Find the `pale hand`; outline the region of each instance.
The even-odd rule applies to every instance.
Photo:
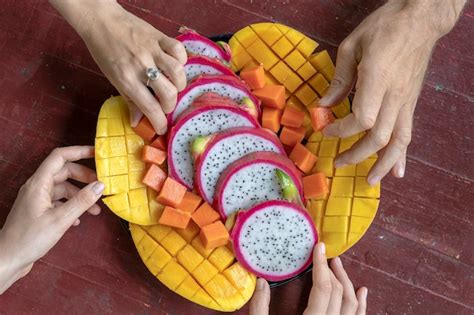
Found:
[[[320,106],[329,106],[336,105],[344,99],[355,85],[355,94],[352,105],[352,113],[328,126],[323,131],[324,135],[345,138],[367,130],[367,134],[348,150],[336,158],[335,167],[359,163],[378,151],[380,156],[368,175],[368,183],[375,186],[391,169],[393,175],[400,178],[404,176],[405,170],[407,148],[411,140],[414,110],[433,48],[437,40],[451,29],[457,19],[465,0],[438,0],[434,1],[416,0],[390,1],[367,17],[340,45],[338,50],[335,75],[327,94],[320,101]]]
[[[313,284],[304,315],[331,315],[335,314],[354,315],[365,315],[367,303],[367,288],[363,287],[355,291],[352,283],[344,269],[341,261],[339,257],[332,259],[331,263],[331,267],[329,267],[325,253],[325,247],[324,243],[319,243],[315,246],[313,258]],[[250,303],[250,315],[269,315],[270,293],[270,289],[268,283],[262,279],[257,279],[257,287]]]
[[[105,185],[97,181],[96,174],[90,169],[84,166],[73,162],[82,159],[94,157],[94,148],[89,146],[73,146],[56,149],[48,156],[33,175],[21,188],[14,204],[0,233],[0,294],[4,292],[11,284],[28,273],[35,262],[46,254],[60,239],[69,228],[80,223],[79,218],[86,210],[95,215],[100,214],[100,209],[96,202],[100,197]],[[81,189],[67,181],[69,178],[85,183],[90,184]],[[69,199],[65,203],[60,200]]]

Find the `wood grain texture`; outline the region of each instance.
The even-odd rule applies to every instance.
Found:
[[[369,314],[472,314],[474,310],[474,252],[472,244],[474,237],[474,169],[472,165],[474,118],[474,65],[472,36],[474,29],[474,6],[472,2],[467,5],[459,22],[450,34],[439,41],[433,55],[415,115],[413,138],[409,151],[406,177],[402,181],[389,177],[384,180],[380,209],[373,225],[363,239],[343,256],[343,262],[356,287],[369,286]],[[0,178],[2,182],[0,193],[0,226],[3,224],[20,186],[54,147],[75,144],[92,144],[98,110],[104,99],[116,93],[90,57],[87,48],[71,27],[43,0],[10,1],[0,8],[0,124]],[[0,314],[86,313],[91,314],[218,314],[186,301],[163,286],[150,274],[137,255],[128,233],[117,217],[107,210],[97,217],[85,215],[80,226],[71,229],[50,253],[36,263],[31,273],[0,297]],[[250,23],[275,20],[292,26],[315,38],[334,57],[339,43],[369,14],[384,2],[380,0],[291,1],[210,0],[184,1],[120,0],[125,8],[171,36],[175,36],[180,25],[191,27],[208,36],[233,32]],[[272,291],[271,314],[301,314],[305,307],[311,286],[310,274]],[[249,308],[245,308],[237,314],[247,314]]]

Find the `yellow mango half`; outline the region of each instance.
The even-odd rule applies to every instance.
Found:
[[[130,223],[130,230],[134,243],[143,262],[154,276],[172,291],[193,302],[208,308],[225,312],[231,312],[239,309],[249,301],[253,294],[256,284],[256,277],[244,269],[236,260],[231,250],[225,245],[212,250],[205,251],[199,237],[199,229],[192,223],[186,230],[170,228],[162,225],[142,226]]]
[[[140,158],[141,150],[144,144],[144,140],[136,134],[130,126],[129,113],[126,103],[121,96],[108,98],[102,106],[98,118],[95,143],[95,160],[98,179],[103,182],[105,186],[103,202],[117,215],[123,219],[136,224],[147,225],[157,224],[162,211],[163,206],[156,201],[156,192],[146,187],[142,182],[145,169],[145,165]]]
[[[367,174],[378,157],[375,155],[358,164],[335,169],[333,163],[336,155],[350,148],[363,134],[344,139],[324,137],[320,132],[314,133],[309,116],[309,109],[317,105],[317,101],[326,93],[334,74],[334,65],[327,51],[316,51],[318,43],[296,30],[282,24],[265,22],[250,25],[236,32],[229,42],[233,56],[231,62],[234,71],[239,71],[247,65],[262,63],[266,71],[267,84],[283,84],[287,91],[287,105],[306,112],[304,123],[307,141],[306,148],[319,157],[311,173],[322,172],[327,176],[330,184],[330,194],[321,200],[308,199],[307,208],[313,219],[321,241],[326,243],[328,258],[340,255],[360,240],[372,222],[378,208],[380,193],[380,185],[371,188],[366,181]],[[331,110],[337,118],[343,118],[351,112],[349,99],[346,99]]]

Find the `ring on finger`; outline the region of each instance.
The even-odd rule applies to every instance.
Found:
[[[150,85],[149,86],[150,81],[153,81],[158,79],[161,74],[161,70],[155,67],[150,67],[146,69],[146,73],[147,79],[146,86],[149,87]]]

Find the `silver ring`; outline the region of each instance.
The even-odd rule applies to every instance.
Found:
[[[161,73],[160,69],[159,69],[155,67],[151,67],[146,69],[147,82],[146,85],[149,86],[150,81],[153,81],[158,79]]]

